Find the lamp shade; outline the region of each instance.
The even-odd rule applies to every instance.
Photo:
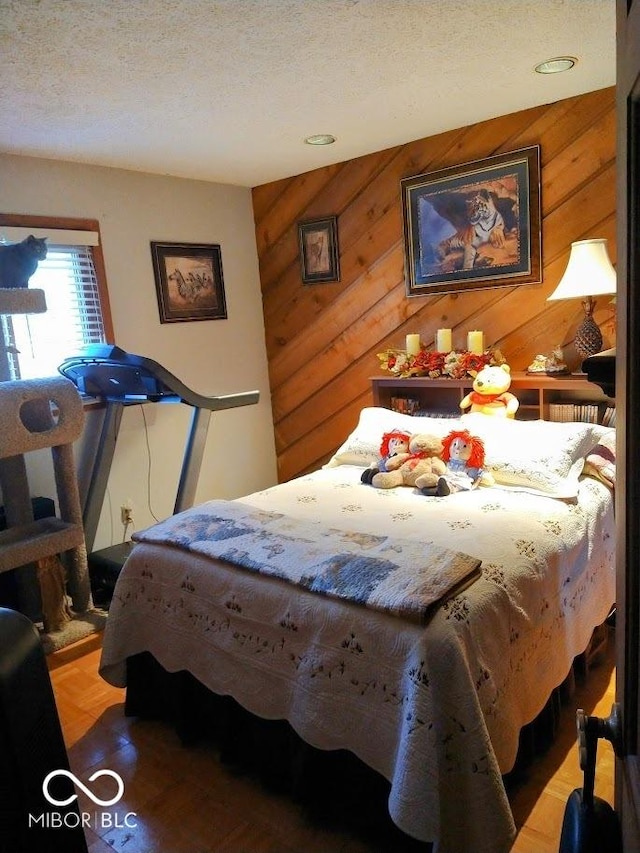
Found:
[[[572,243],[569,261],[563,276],[553,293],[548,297],[548,301],[616,293],[616,273],[608,256],[606,239],[599,238],[580,241]]]

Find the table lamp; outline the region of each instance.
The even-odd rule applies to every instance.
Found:
[[[601,351],[603,343],[602,335],[598,326],[592,317],[596,303],[593,296],[616,293],[616,272],[609,259],[606,246],[608,240],[601,238],[573,242],[567,267],[559,283],[553,293],[548,297],[548,301],[562,299],[581,298],[585,316],[575,335],[574,344],[579,356],[584,359]]]

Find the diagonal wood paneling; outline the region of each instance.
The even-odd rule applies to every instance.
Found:
[[[361,408],[372,403],[369,378],[378,372],[376,353],[388,346],[402,346],[407,332],[419,332],[426,344],[432,345],[437,327],[452,327],[455,345],[462,346],[469,328],[483,328],[487,342],[503,349],[513,370],[525,369],[537,352],[546,352],[561,342],[571,366],[575,356],[571,344],[582,314],[579,302],[545,302],[564,272],[571,242],[590,237],[606,237],[615,264],[615,91],[610,88],[486,121],[255,188],[253,199],[280,480],[285,480],[321,465],[354,426]],[[536,144],[541,146],[541,166],[543,284],[408,299],[405,294],[400,179]],[[341,282],[303,286],[299,273],[297,222],[326,215],[338,215]],[[596,315],[612,346],[614,330],[608,300],[600,299]]]

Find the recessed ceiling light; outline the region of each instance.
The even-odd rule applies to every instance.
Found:
[[[552,74],[567,71],[573,67],[576,63],[578,59],[571,57],[557,57],[543,62],[535,66],[534,71],[541,74]]]
[[[333,135],[329,134],[316,134],[308,137],[304,140],[306,144],[313,145],[329,145],[334,143],[336,139]]]

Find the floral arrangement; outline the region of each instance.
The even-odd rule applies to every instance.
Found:
[[[388,349],[381,353],[377,354],[381,369],[388,371],[398,377],[427,376],[431,378],[446,378],[459,379],[467,377],[474,377],[484,367],[488,365],[499,365],[507,361],[498,349],[490,349],[481,354],[472,353],[467,351],[458,351],[444,352],[421,350],[416,355],[408,355],[405,350],[395,349]]]

